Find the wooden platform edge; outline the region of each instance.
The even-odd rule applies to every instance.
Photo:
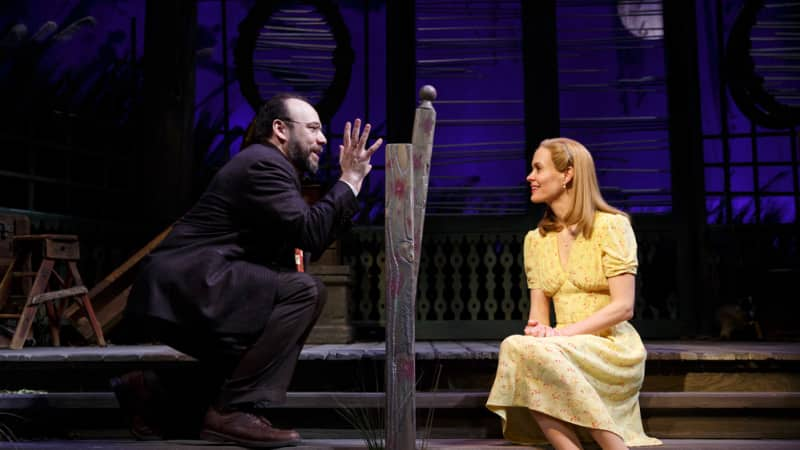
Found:
[[[242,448],[237,446],[221,444],[212,444],[207,441],[191,440],[152,441],[146,442],[127,439],[109,439],[84,439],[54,440],[45,442],[35,441],[20,441],[0,442],[0,449],[11,449],[18,450],[35,448],[41,450],[85,449],[90,448],[100,450],[129,450],[154,449],[191,450],[208,447],[221,450],[232,450]],[[800,440],[782,439],[662,439],[663,445],[656,447],[638,447],[646,449],[667,450],[795,450],[800,448]],[[517,448],[524,448],[528,450],[548,450],[550,446],[533,446],[519,447],[503,439],[458,438],[460,439],[447,438],[443,439],[418,439],[418,448],[438,449],[455,450],[507,450]],[[312,438],[304,440],[297,446],[290,448],[294,450],[365,450],[369,448],[364,439]]]
[[[713,410],[758,410],[763,409],[800,410],[800,392],[642,392],[639,397],[642,410],[694,409]],[[115,409],[119,406],[112,392],[50,392],[48,393],[0,393],[0,410],[17,410],[50,408],[61,409]],[[357,408],[377,409],[385,407],[385,395],[381,392],[288,392],[286,404],[271,406],[276,409],[314,409]],[[488,397],[488,392],[416,392],[416,408],[457,409],[484,408]]]
[[[671,341],[665,342],[644,343],[648,350],[648,362],[668,362],[672,361],[714,363],[745,362],[760,362],[789,364],[793,365],[800,362],[800,343],[771,342],[714,343],[690,341]],[[91,362],[105,360],[128,361],[173,361],[177,359],[193,362],[192,358],[165,345],[146,345],[111,345],[105,348],[91,347],[28,347],[18,350],[0,350],[0,362],[33,362],[50,361]],[[497,360],[500,342],[494,341],[416,341],[416,357],[417,361],[434,360]],[[308,344],[302,350],[299,359],[305,361],[334,361],[385,360],[385,342],[377,341],[348,344]]]

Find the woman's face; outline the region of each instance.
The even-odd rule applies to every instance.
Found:
[[[555,166],[552,159],[550,150],[541,147],[536,150],[531,164],[532,168],[526,179],[530,186],[531,190],[531,196],[530,198],[533,203],[545,203],[550,204],[566,192],[563,186],[567,182],[566,173],[558,171]]]

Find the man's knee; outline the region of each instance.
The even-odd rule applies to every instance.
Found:
[[[291,279],[291,286],[292,296],[296,297],[297,301],[307,303],[317,309],[321,309],[327,298],[327,292],[324,283],[318,278],[307,273],[293,273]]]
[[[315,304],[317,311],[321,311],[325,304],[327,300],[327,290],[325,285],[319,278],[314,276],[309,276],[313,282],[313,301]]]

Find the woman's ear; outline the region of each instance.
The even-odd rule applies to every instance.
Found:
[[[563,183],[564,185],[568,185],[573,179],[574,175],[574,169],[571,165],[563,172],[564,176]]]

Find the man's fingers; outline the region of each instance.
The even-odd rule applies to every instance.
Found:
[[[379,138],[374,142],[372,146],[370,146],[367,150],[367,154],[370,156],[376,152],[380,147],[383,142],[382,138]]]
[[[351,136],[351,141],[354,142],[358,142],[360,131],[361,124],[361,120],[358,118],[354,120],[353,130]]]
[[[345,148],[349,148],[350,144],[351,123],[348,120],[345,124],[343,135],[343,147]]]
[[[371,124],[367,123],[364,128],[363,132],[359,139],[358,146],[359,150],[366,147],[367,140],[369,136],[371,128]]]

